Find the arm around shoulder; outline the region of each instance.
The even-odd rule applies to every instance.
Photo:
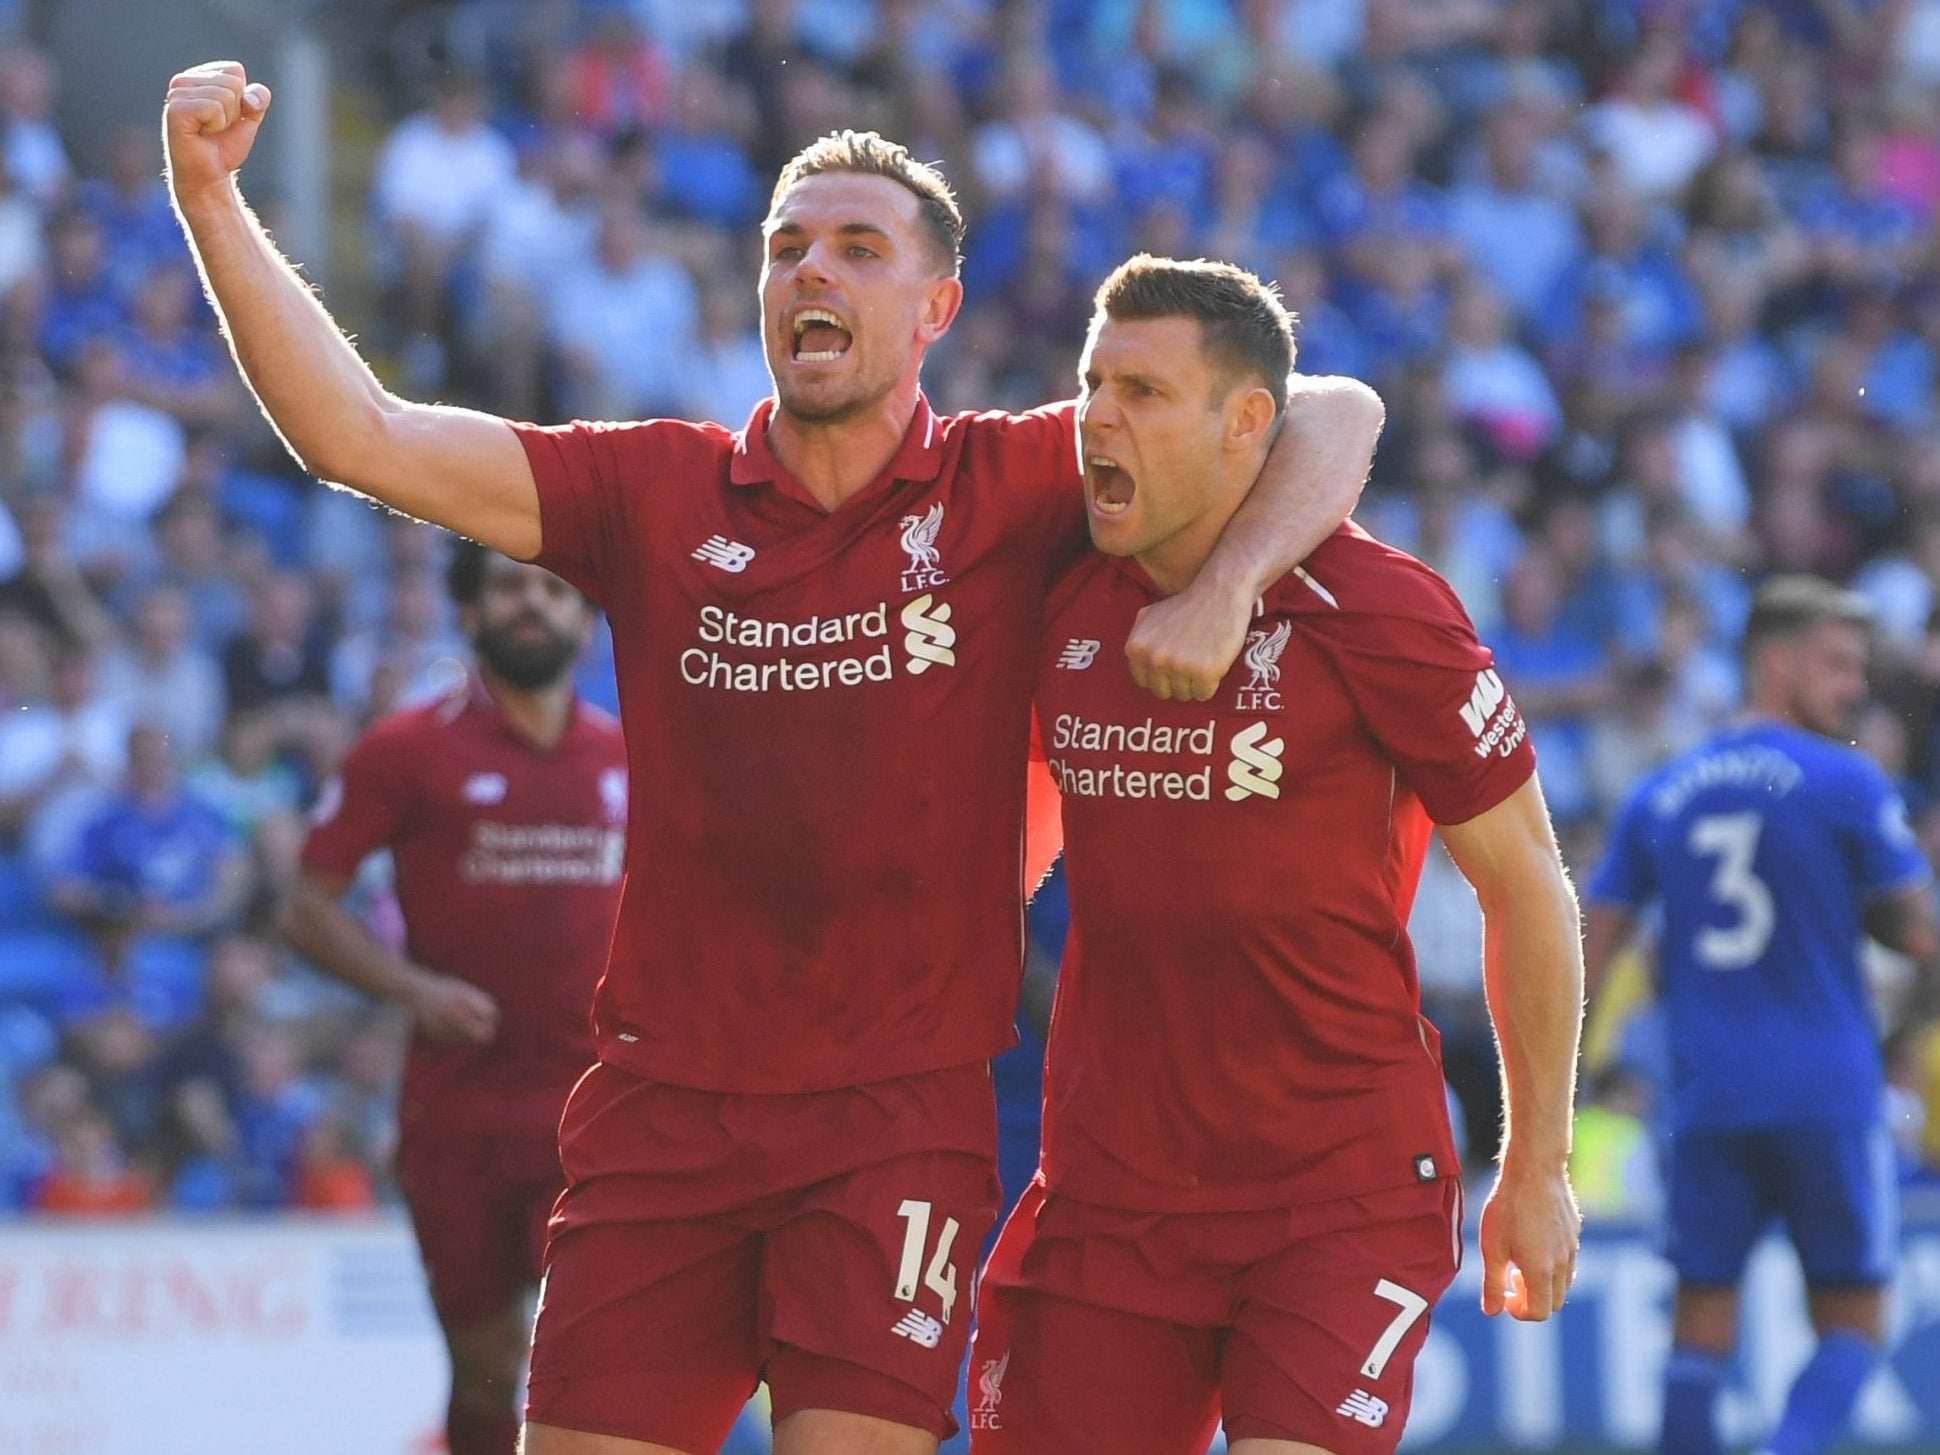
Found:
[[[1274,582],[1301,563],[1350,516],[1361,495],[1386,414],[1375,391],[1352,378],[1291,376],[1286,404],[1277,435],[1250,493],[1226,526],[1215,549],[1186,590],[1143,611],[1126,648],[1135,681],[1162,699],[1209,700],[1240,651],[1254,601]]]
[[[1229,584],[1248,602],[1304,560],[1352,514],[1362,493],[1385,420],[1385,407],[1376,391],[1352,377],[1294,375],[1289,378],[1286,405],[1280,429],[1253,489],[1229,525],[1200,578]]]

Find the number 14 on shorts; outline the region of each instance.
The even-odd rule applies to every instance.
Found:
[[[906,1223],[893,1296],[899,1302],[912,1302],[917,1298],[919,1269],[922,1285],[938,1295],[943,1323],[950,1323],[957,1296],[957,1270],[950,1257],[960,1227],[955,1217],[946,1218],[938,1234],[934,1251],[925,1269],[923,1255],[928,1245],[933,1204],[926,1200],[905,1199],[899,1206],[897,1215]]]

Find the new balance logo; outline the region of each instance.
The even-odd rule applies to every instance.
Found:
[[[952,609],[948,603],[935,603],[932,594],[925,593],[906,604],[899,617],[906,630],[905,648],[909,655],[908,671],[919,676],[933,666],[955,666],[954,649],[958,633],[949,625]]]
[[[1102,643],[1095,639],[1074,639],[1069,640],[1055,663],[1055,667],[1072,670],[1084,670],[1093,665]]]
[[[745,570],[756,554],[754,548],[727,539],[719,535],[713,535],[692,553],[692,558],[715,566],[730,573],[739,573]]]
[[[1479,672],[1467,703],[1461,706],[1460,714],[1465,724],[1478,739],[1482,736],[1490,720],[1506,695],[1506,689],[1495,669],[1485,669]]]
[[[940,1344],[944,1326],[942,1322],[912,1307],[899,1322],[893,1326],[891,1332],[911,1340],[923,1348],[934,1349]]]
[[[477,805],[489,805],[503,802],[509,786],[505,774],[493,772],[473,774],[462,786],[461,797],[465,803]]]
[[[1237,802],[1251,796],[1262,796],[1277,800],[1280,795],[1279,782],[1283,772],[1281,756],[1284,750],[1284,739],[1267,737],[1268,727],[1264,722],[1257,722],[1236,734],[1229,744],[1234,757],[1227,767],[1228,785],[1225,792],[1227,799]]]
[[[1336,1413],[1351,1419],[1371,1429],[1377,1429],[1384,1423],[1390,1408],[1387,1402],[1364,1391],[1357,1389],[1346,1398],[1337,1408]]]

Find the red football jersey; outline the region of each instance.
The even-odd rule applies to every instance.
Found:
[[[1452,590],[1426,566],[1346,525],[1265,597],[1240,659],[1209,703],[1156,702],[1116,668],[1137,612],[1159,595],[1134,563],[1095,554],[1079,562],[1055,588],[1036,682],[1043,751],[1062,792],[1072,919],[1049,1042],[1043,1168],[1050,1191],[1109,1206],[1160,1211],[1240,1211],[1357,1195],[1456,1172],[1436,1034],[1422,1017],[1406,922],[1431,824],[1464,822],[1508,797],[1534,770],[1524,727]]]
[[[611,959],[595,1002],[601,1058],[655,1081],[720,1092],[782,1093],[852,1086],[986,1059],[1010,1045],[1022,954],[1021,838],[1031,679],[1047,586],[1084,539],[1072,409],[940,418],[921,403],[901,448],[880,477],[834,511],[824,511],[769,451],[765,402],[742,432],[672,421],[520,429],[540,489],[545,565],[591,593],[610,613],[635,804],[629,827],[628,872]]]
[[[502,1013],[496,1038],[483,1048],[412,1040],[400,1102],[400,1124],[469,1128],[556,1125],[569,1090],[594,1059],[589,1008],[609,944],[622,878],[627,791],[624,749],[617,721],[581,703],[565,735],[549,749],[540,747],[506,721],[476,678],[466,693],[380,721],[359,740],[324,793],[302,856],[306,867],[349,876],[373,850],[390,848],[411,960],[474,983],[494,996]]]

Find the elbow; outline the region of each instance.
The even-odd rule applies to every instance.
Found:
[[[1581,912],[1575,889],[1560,861],[1552,857],[1544,857],[1521,873],[1482,877],[1474,886],[1482,913],[1489,920],[1545,914],[1568,926],[1572,940],[1580,940],[1582,932]]]
[[[1379,393],[1361,380],[1343,377],[1339,382],[1339,391],[1349,412],[1348,418],[1367,438],[1371,450],[1384,428],[1386,419],[1386,405]]]
[[[306,473],[322,481],[341,485],[362,494],[371,494],[370,484],[380,478],[386,462],[398,459],[397,426],[406,405],[373,383],[368,397],[332,417],[322,428],[307,431],[300,437],[292,433],[282,434],[287,450]]]
[[[1359,380],[1344,377],[1308,378],[1296,376],[1289,389],[1286,424],[1296,454],[1336,462],[1339,470],[1330,467],[1325,473],[1328,486],[1339,492],[1340,517],[1350,515],[1362,494],[1386,419],[1385,404],[1377,392]]]
[[[1347,376],[1315,377],[1296,375],[1289,380],[1288,401],[1290,417],[1314,429],[1331,434],[1346,432],[1363,439],[1371,451],[1386,423],[1386,406],[1379,393],[1363,381]]]

